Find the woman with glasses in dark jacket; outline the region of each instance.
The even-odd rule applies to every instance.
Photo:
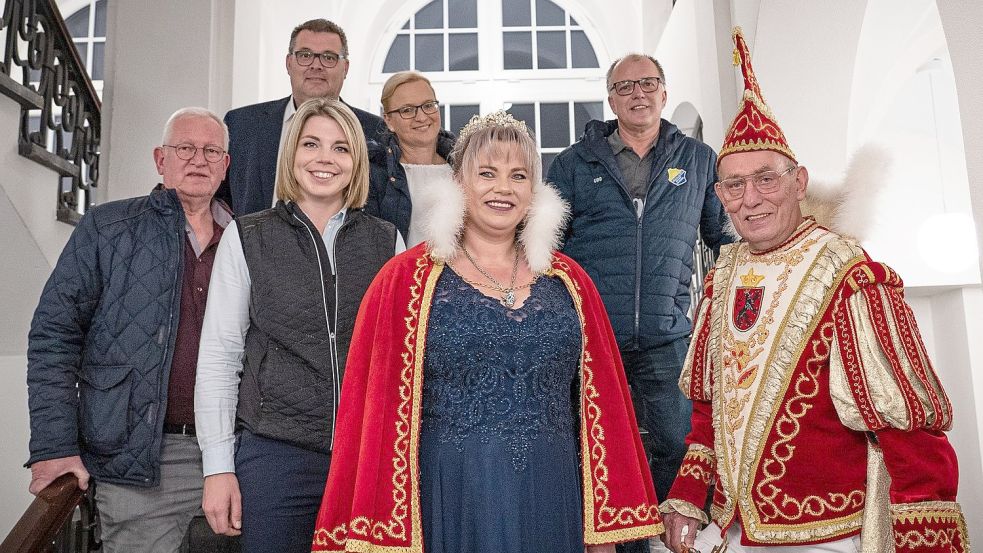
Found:
[[[422,240],[422,229],[435,202],[441,200],[434,190],[442,187],[432,185],[452,182],[452,171],[448,159],[454,144],[454,135],[442,129],[440,107],[430,81],[418,72],[407,71],[395,74],[384,84],[381,100],[384,112],[383,118],[388,130],[378,140],[369,142],[370,176],[369,198],[365,208],[368,213],[393,223],[411,248]]]

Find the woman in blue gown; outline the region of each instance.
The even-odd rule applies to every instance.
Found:
[[[405,553],[614,553],[614,543],[658,535],[662,527],[614,337],[595,287],[581,267],[555,250],[567,211],[557,192],[542,182],[540,156],[524,125],[502,111],[472,120],[463,130],[451,157],[455,180],[451,187],[427,186],[429,213],[425,242],[392,259],[380,272],[361,305],[342,391],[335,453],[315,533],[313,551],[381,551]]]

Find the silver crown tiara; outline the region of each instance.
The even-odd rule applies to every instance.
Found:
[[[503,110],[499,110],[483,116],[477,115],[473,116],[470,120],[461,130],[458,137],[458,141],[463,141],[476,131],[491,127],[502,127],[513,128],[523,133],[528,133],[527,127],[524,121],[517,120],[509,113]]]

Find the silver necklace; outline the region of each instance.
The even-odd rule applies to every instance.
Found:
[[[483,285],[503,294],[499,301],[506,307],[510,309],[515,305],[516,299],[515,292],[516,288],[515,284],[519,260],[519,255],[517,250],[515,250],[515,256],[509,286],[505,287],[481,267],[476,262],[468,250],[462,244],[462,248],[466,257],[473,266],[477,270],[493,284],[491,285]]]

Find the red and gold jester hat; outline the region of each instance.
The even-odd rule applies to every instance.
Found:
[[[734,65],[740,65],[744,79],[744,92],[739,110],[728,130],[722,147],[718,156],[718,162],[727,155],[740,152],[768,150],[780,153],[797,163],[795,156],[789,147],[788,143],[772,112],[765,102],[751,64],[750,53],[740,27],[735,27],[732,34],[735,43],[734,56]]]

